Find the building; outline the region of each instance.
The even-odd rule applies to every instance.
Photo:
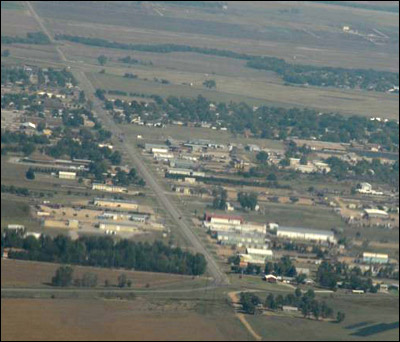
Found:
[[[101,191],[115,193],[124,193],[128,192],[127,188],[119,186],[109,185],[101,183],[93,183],[92,186],[92,190],[96,190]]]
[[[388,254],[384,254],[374,253],[364,252],[362,256],[362,262],[370,264],[385,264],[389,262],[389,258]]]
[[[176,168],[172,168],[167,171],[167,174],[172,175],[176,175],[194,177],[205,177],[205,173],[204,172],[194,171],[190,169],[184,169]]]
[[[100,199],[98,198],[94,200],[94,205],[96,206],[108,208],[116,208],[128,210],[137,211],[139,208],[137,202],[126,200],[105,199]]]
[[[10,230],[22,231],[26,228],[25,227],[24,225],[14,224],[8,224],[7,229]]]
[[[277,277],[271,274],[267,274],[269,275],[265,275],[263,280],[267,281],[269,283],[277,283]]]
[[[146,143],[145,146],[145,148],[146,152],[153,153],[160,153],[167,154],[169,151],[169,147],[165,145],[150,144]]]
[[[266,240],[264,235],[254,234],[243,234],[234,232],[220,231],[215,231],[215,235],[219,244],[224,245],[241,247],[252,248],[261,248],[266,247]]]
[[[60,179],[64,179],[75,180],[76,178],[76,172],[60,171],[59,170],[58,176]]]
[[[383,192],[376,191],[372,189],[372,185],[366,182],[364,182],[359,184],[356,190],[359,193],[363,194],[378,195],[383,195]]]
[[[116,232],[125,232],[129,233],[138,232],[139,228],[135,225],[131,223],[122,223],[116,222],[110,221],[112,222],[99,222],[98,226],[100,230]]]
[[[283,305],[282,308],[283,311],[286,312],[290,313],[291,312],[293,313],[298,312],[298,308],[293,306],[289,306]]]
[[[234,225],[241,225],[244,223],[244,219],[240,216],[223,215],[219,214],[210,213],[206,213],[204,218],[204,222],[207,223],[211,224]]]
[[[103,220],[112,220],[116,221],[121,220],[129,220],[131,215],[118,212],[104,212],[103,214],[98,216],[98,219]]]
[[[281,238],[301,240],[320,242],[337,243],[333,232],[329,231],[313,229],[296,227],[278,227],[277,232],[277,237]]]
[[[134,215],[130,215],[130,220],[139,223],[143,223],[143,224],[147,222],[149,218],[149,215],[143,214],[132,214]]]
[[[377,209],[366,209],[364,210],[365,216],[365,218],[371,219],[372,218],[377,218],[386,219],[390,216],[389,215],[386,211]]]
[[[264,263],[268,260],[272,260],[273,258],[273,251],[271,250],[265,249],[247,248],[246,250],[246,254],[250,256],[253,261],[258,261],[256,262]]]

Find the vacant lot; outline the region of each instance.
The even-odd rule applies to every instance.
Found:
[[[175,341],[179,340],[186,341],[223,341],[232,340],[243,341],[247,337],[238,324],[234,327],[235,317],[224,314],[213,314],[206,317],[193,311],[181,310],[150,312],[143,308],[143,301],[139,300],[125,302],[121,301],[81,300],[69,300],[1,299],[1,340],[6,341],[65,341]]]

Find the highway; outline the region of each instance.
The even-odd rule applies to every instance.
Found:
[[[125,158],[130,160],[135,166],[148,185],[156,195],[158,202],[170,215],[184,237],[193,247],[195,251],[204,255],[208,265],[208,272],[213,278],[216,286],[221,286],[228,285],[229,281],[227,276],[220,268],[215,259],[205,247],[199,238],[194,232],[192,228],[192,224],[186,220],[176,205],[165,195],[164,190],[152,173],[146,166],[141,158],[139,153],[135,147],[123,139],[123,141],[114,142],[118,145],[126,152]],[[94,96],[95,90],[93,86],[83,71],[74,67],[74,63],[69,61],[45,25],[43,20],[39,17],[31,3],[27,1],[27,6],[43,31],[54,45],[60,59],[66,67],[70,68],[88,99],[93,102],[93,111],[101,120],[104,126],[113,133],[114,138],[118,138],[122,135],[122,131],[109,116],[106,110],[104,110],[102,102]]]

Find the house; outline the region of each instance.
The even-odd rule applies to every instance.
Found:
[[[282,305],[282,310],[285,312],[292,312],[290,313],[298,312],[298,308],[297,307],[284,305],[283,307]]]
[[[365,182],[358,184],[356,191],[361,194],[379,195],[383,195],[383,192],[376,191],[372,189],[372,185],[366,182]]]
[[[263,280],[269,283],[277,283],[277,277],[271,274],[267,274],[269,275],[265,275]]]

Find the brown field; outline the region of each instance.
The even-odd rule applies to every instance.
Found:
[[[198,285],[202,280],[197,279],[187,276],[154,273],[148,272],[140,272],[89,267],[74,266],[74,278],[79,278],[86,272],[95,273],[98,277],[98,282],[99,286],[103,286],[105,279],[109,280],[111,285],[117,283],[118,276],[122,273],[126,274],[128,278],[132,280],[133,284],[132,289],[140,289],[149,284],[151,288],[172,287],[178,285],[183,286]],[[57,264],[3,259],[1,261],[1,287],[42,287],[50,283],[53,276],[56,270],[61,265]]]
[[[94,300],[22,299],[5,299],[1,298],[1,337],[2,341],[61,341],[174,341],[178,340],[187,341],[222,341],[233,340],[242,341],[247,337],[238,325],[234,326],[235,318],[224,314],[217,314],[206,317],[195,312],[181,309],[170,312],[152,312],[143,310],[143,301],[139,300],[123,302]]]

